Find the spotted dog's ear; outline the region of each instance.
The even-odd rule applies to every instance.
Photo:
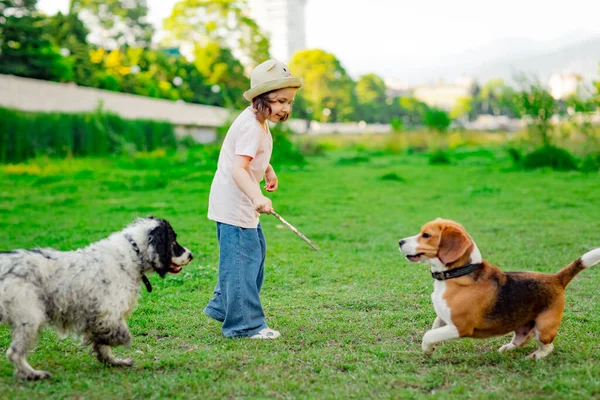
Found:
[[[444,265],[450,264],[456,261],[465,254],[465,253],[472,244],[472,242],[468,235],[461,229],[450,225],[451,226],[444,226],[441,233],[441,237],[437,256]]]
[[[168,271],[169,266],[171,262],[172,250],[171,242],[173,240],[170,233],[170,227],[166,221],[159,219],[158,220],[160,224],[149,233],[149,243],[152,244],[159,257],[159,265],[154,265],[155,270],[162,277],[164,277]]]

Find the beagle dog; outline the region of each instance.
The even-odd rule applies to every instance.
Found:
[[[527,357],[539,360],[552,352],[554,339],[562,319],[565,302],[564,292],[567,285],[579,272],[600,262],[600,247],[588,252],[555,274],[548,274],[532,272],[505,272],[483,259],[477,246],[461,224],[439,218],[425,224],[417,235],[399,240],[400,250],[410,262],[422,262],[429,265],[434,282],[432,301],[437,316],[431,329],[425,333],[422,342],[423,353],[432,354],[435,345],[447,340],[466,337],[485,338],[515,332],[512,341],[499,348],[500,353],[527,344],[535,335],[539,348]]]

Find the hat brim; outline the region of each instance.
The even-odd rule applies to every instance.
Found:
[[[244,93],[244,98],[249,101],[252,101],[253,98],[259,95],[275,90],[285,88],[299,88],[302,86],[303,82],[302,78],[294,77],[287,77],[289,78],[280,79],[266,82],[256,86],[250,89]]]

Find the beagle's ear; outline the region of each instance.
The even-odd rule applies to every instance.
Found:
[[[454,226],[445,226],[441,233],[441,238],[438,250],[438,257],[443,264],[446,265],[450,264],[456,261],[465,254],[465,253],[471,245],[472,241],[464,231]]]

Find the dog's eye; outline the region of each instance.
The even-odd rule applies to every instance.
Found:
[[[431,235],[427,233],[423,233],[422,236],[422,238],[430,238],[431,236]]]

